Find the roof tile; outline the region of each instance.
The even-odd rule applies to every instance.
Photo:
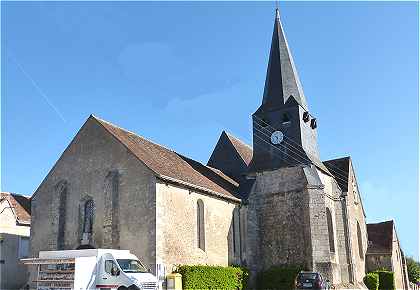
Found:
[[[92,117],[97,121],[120,142],[127,148],[152,171],[161,177],[167,177],[205,189],[212,192],[218,193],[227,198],[239,201],[235,196],[238,184],[229,178],[221,172],[209,167],[169,149],[148,140],[134,133],[128,131],[108,122],[93,116]]]
[[[7,192],[1,192],[0,195],[0,201],[4,200],[5,199],[9,201],[15,212],[16,216],[18,222],[23,223],[30,223],[31,221],[31,203],[30,198],[25,196]]]
[[[391,219],[391,221],[387,221],[379,223],[375,223],[367,224],[368,239],[369,243],[368,247],[367,254],[373,253],[377,253],[392,252],[392,248],[394,229],[394,223]]]

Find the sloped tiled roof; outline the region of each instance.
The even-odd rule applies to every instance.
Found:
[[[391,221],[387,221],[379,223],[375,223],[367,224],[368,241],[369,241],[368,245],[367,254],[374,253],[391,253],[392,251],[393,238],[394,228],[394,223],[391,219]]]
[[[241,140],[227,132],[225,132],[228,137],[230,141],[246,164],[247,166],[251,162],[253,154],[253,150],[251,146],[245,143]]]
[[[16,216],[17,222],[26,224],[30,224],[31,220],[31,203],[30,198],[25,196],[7,192],[1,192],[0,195],[0,201],[7,200],[10,204],[14,211]]]
[[[350,157],[342,157],[344,158],[340,158],[324,161],[323,163],[329,170],[333,175],[334,176],[343,192],[347,192],[348,190],[349,166],[350,168]]]
[[[239,201],[235,196],[238,184],[222,173],[214,169],[157,144],[150,141],[134,133],[128,131],[108,122],[94,116],[90,116],[98,122],[141,161],[151,170],[161,178],[169,180],[183,183],[220,195],[223,197]]]

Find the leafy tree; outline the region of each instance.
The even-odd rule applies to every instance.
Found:
[[[420,282],[420,263],[414,260],[413,258],[409,257],[406,260],[408,275],[410,282],[415,283],[416,283]]]

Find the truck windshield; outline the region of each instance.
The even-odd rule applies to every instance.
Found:
[[[128,259],[117,259],[117,261],[123,272],[124,271],[126,273],[146,273],[148,272],[146,268],[142,265],[140,261],[136,260]]]

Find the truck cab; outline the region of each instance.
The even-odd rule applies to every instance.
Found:
[[[158,283],[157,279],[143,264],[138,258],[127,250],[97,249],[89,249],[87,250],[49,251],[41,251],[38,258],[22,259],[21,261],[25,264],[37,266],[37,278],[32,282],[36,283],[36,288],[40,290],[55,289],[66,289],[70,288],[79,290],[88,289],[127,290],[125,289],[135,290],[140,289],[149,290],[154,290],[158,288]]]
[[[106,253],[101,256],[102,260],[99,267],[99,272],[96,281],[96,288],[115,288],[120,290],[129,289],[137,289],[136,286],[140,289],[156,289],[157,285],[157,280],[155,276],[150,273],[148,269],[144,266],[136,256],[131,254]]]

